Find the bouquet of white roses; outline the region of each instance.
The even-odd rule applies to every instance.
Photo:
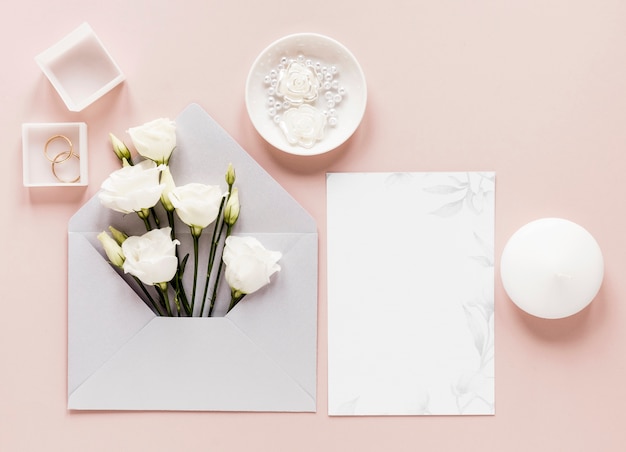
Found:
[[[98,237],[111,264],[133,277],[153,311],[159,315],[186,317],[197,316],[212,316],[221,278],[225,278],[230,288],[229,311],[248,294],[253,293],[270,282],[270,276],[281,269],[277,263],[281,256],[280,252],[266,250],[258,240],[252,237],[242,237],[231,234],[241,212],[234,167],[230,164],[225,173],[226,192],[218,185],[207,185],[195,182],[176,186],[169,167],[169,162],[176,147],[176,123],[166,118],[161,118],[128,130],[132,142],[142,161],[134,162],[128,147],[114,135],[110,134],[113,149],[123,166],[114,172],[102,183],[99,199],[104,206],[124,214],[135,213],[145,226],[147,232],[140,236],[131,236],[110,226],[109,233],[103,231]],[[177,246],[182,244],[176,230],[176,217],[188,226],[193,247],[193,272],[191,292],[182,282],[190,254],[181,257]],[[206,272],[199,273],[200,237],[206,229],[212,230],[206,258]],[[162,214],[167,217],[167,226],[163,225]],[[219,253],[222,257],[216,262]]]

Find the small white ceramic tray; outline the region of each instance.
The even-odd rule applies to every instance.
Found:
[[[247,110],[254,127],[267,142],[279,150],[296,155],[316,155],[335,149],[351,137],[361,122],[366,107],[367,93],[365,77],[359,63],[349,50],[337,41],[323,35],[311,33],[303,33],[285,36],[263,50],[253,63],[247,78],[245,96]]]

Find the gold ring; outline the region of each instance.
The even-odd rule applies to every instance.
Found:
[[[67,180],[62,178],[58,176],[56,172],[55,165],[58,163],[64,162],[70,158],[74,156],[77,160],[81,160],[80,159],[79,155],[74,153],[72,150],[64,151],[56,155],[51,164],[52,173],[57,180],[62,183],[74,183],[80,181],[80,173],[76,178],[72,180]]]
[[[64,135],[57,134],[51,137],[46,141],[44,148],[44,155],[50,162],[57,163],[67,160],[73,156],[71,155],[77,155],[73,153],[73,145],[70,139]],[[48,148],[51,142],[52,142],[59,138],[63,139],[67,142],[69,146],[69,150],[58,153],[53,159],[48,153]],[[59,160],[59,155],[63,155],[66,157],[61,160]]]

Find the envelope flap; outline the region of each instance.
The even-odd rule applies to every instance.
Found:
[[[68,390],[70,394],[139,331],[155,317],[153,313],[89,242],[84,236],[71,232],[68,238],[69,266],[68,295]]]
[[[218,124],[198,104],[192,104],[182,111],[176,119],[177,131],[177,146],[170,161],[170,168],[176,184],[181,185],[193,182],[222,186],[226,189],[224,176],[229,163],[233,164],[237,177],[235,185],[239,187],[239,193],[242,212],[236,228],[241,232],[317,232],[316,223],[308,212],[288,193]],[[113,222],[119,223],[119,213],[112,213],[101,207],[98,199],[95,195],[70,219],[69,231],[100,231]],[[136,219],[130,218],[136,223]]]
[[[281,271],[272,277],[272,282],[260,291],[246,297],[228,314],[228,318],[240,328],[253,342],[261,347],[273,360],[298,381],[302,388],[314,397],[316,393],[316,322],[311,320],[317,318],[317,260],[310,258],[317,254],[317,234],[254,234],[258,239],[273,249],[282,249],[283,255],[280,261]],[[307,278],[298,278],[296,274],[305,274]]]
[[[71,395],[68,406],[72,409],[90,408],[97,404],[100,409],[132,410],[136,408],[158,410],[202,410],[209,406],[218,411],[266,411],[268,407],[277,407],[282,411],[315,411],[315,400],[227,318],[189,318],[183,319],[155,318]],[[249,378],[262,373],[267,378]],[[103,401],[102,392],[109,395]]]

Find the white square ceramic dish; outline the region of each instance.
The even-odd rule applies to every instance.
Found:
[[[36,62],[50,81],[70,111],[80,111],[104,95],[124,80],[125,76],[107,51],[98,37],[87,23],[83,24],[49,48],[35,57]]]

